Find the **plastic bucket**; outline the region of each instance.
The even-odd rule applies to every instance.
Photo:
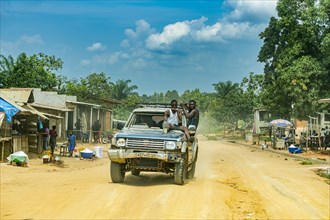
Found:
[[[102,149],[104,149],[100,146],[96,146],[98,147],[94,147],[95,157],[100,158],[102,158]]]

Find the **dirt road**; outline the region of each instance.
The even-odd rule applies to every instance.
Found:
[[[263,151],[225,142],[200,140],[200,148],[195,179],[183,186],[174,185],[172,176],[159,173],[143,173],[139,176],[133,176],[127,173],[124,184],[112,184],[109,175],[109,161],[105,154],[105,145],[103,158],[92,161],[75,158],[63,158],[65,166],[58,166],[51,164],[42,164],[41,159],[32,159],[27,168],[1,164],[1,219],[330,219],[330,186],[312,171],[313,165],[304,166],[294,159]]]

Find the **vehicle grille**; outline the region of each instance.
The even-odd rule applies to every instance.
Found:
[[[158,149],[163,149],[164,147],[164,142],[163,140],[159,140],[141,139],[127,139],[127,146],[128,148],[141,149],[141,148],[146,149],[151,149],[149,150]]]

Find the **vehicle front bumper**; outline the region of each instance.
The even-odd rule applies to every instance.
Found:
[[[109,149],[108,152],[108,156],[111,161],[121,163],[126,163],[126,159],[143,158],[155,159],[164,161],[165,162],[170,162],[175,163],[180,161],[181,157],[181,153],[179,152],[173,152],[161,151],[156,153],[152,152],[133,152],[133,150],[129,149]]]

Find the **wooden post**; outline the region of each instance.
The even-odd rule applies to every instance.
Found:
[[[90,145],[92,142],[92,139],[93,135],[92,137],[93,133],[92,128],[93,123],[92,119],[93,115],[93,107],[91,107],[90,116],[90,136],[89,141]]]
[[[318,138],[318,145],[317,150],[320,146],[321,149],[321,144],[320,133],[320,129],[318,120],[318,116],[316,119],[317,130]]]

